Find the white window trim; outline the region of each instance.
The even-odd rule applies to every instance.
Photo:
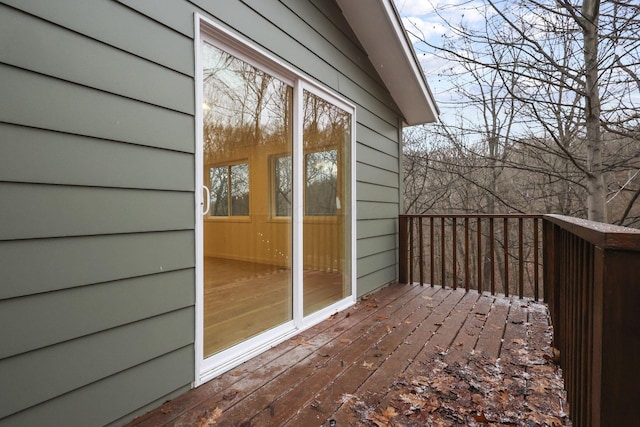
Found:
[[[195,93],[195,135],[196,139],[195,162],[195,234],[196,238],[195,329],[195,379],[192,386],[196,387],[324,320],[336,312],[347,308],[355,304],[357,291],[356,224],[356,106],[329,89],[325,89],[268,52],[226,28],[222,24],[195,12],[194,17]],[[351,114],[349,178],[350,184],[350,275],[351,295],[321,310],[304,317],[302,299],[303,272],[301,251],[293,251],[292,269],[293,273],[293,320],[274,328],[229,349],[207,358],[203,358],[204,311],[203,292],[203,222],[201,213],[204,198],[202,166],[203,160],[202,142],[203,138],[203,73],[200,46],[204,38],[214,41],[216,46],[285,82],[293,87],[294,106],[293,115],[293,195],[292,216],[297,219],[293,221],[293,248],[303,248],[304,180],[303,174],[304,152],[302,141],[303,91],[307,91],[329,102]]]

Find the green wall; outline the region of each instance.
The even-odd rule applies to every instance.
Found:
[[[396,235],[399,204],[399,138],[397,109],[335,3],[329,0],[257,0],[253,1],[155,0],[0,0],[0,342],[0,426],[120,424],[189,389],[194,378],[195,273],[194,236],[194,13],[200,13],[227,26],[321,84],[341,94],[357,106],[357,124],[358,294],[369,292],[396,278]]]

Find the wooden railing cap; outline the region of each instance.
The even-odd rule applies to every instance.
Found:
[[[615,250],[640,251],[640,230],[627,227],[620,226],[571,217],[560,215],[554,215],[551,214],[543,216],[544,220],[548,221],[572,233],[596,246],[606,250]]]

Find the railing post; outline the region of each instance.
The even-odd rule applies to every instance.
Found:
[[[407,217],[401,215],[399,218],[399,280],[400,283],[408,283],[408,226],[409,222]]]
[[[545,215],[543,221],[544,257],[543,284],[554,328],[554,346],[560,350],[560,359],[573,425],[592,427],[638,425],[638,395],[640,380],[640,366],[637,361],[640,350],[640,328],[637,315],[640,298],[640,276],[637,268],[640,263],[640,230],[632,229],[555,215]]]

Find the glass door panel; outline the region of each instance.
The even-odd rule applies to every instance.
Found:
[[[202,47],[203,69],[203,182],[209,191],[209,210],[203,217],[203,238],[204,294],[203,357],[211,356],[293,319],[291,190],[292,116],[292,90],[291,86],[226,52],[203,41]],[[275,186],[282,187],[276,202],[272,202]],[[277,182],[274,181],[273,167],[277,167]]]
[[[304,187],[303,250],[303,311],[305,316],[343,299],[351,295],[350,270],[349,262],[350,258],[350,168],[351,115],[344,110],[305,90],[303,94]]]

